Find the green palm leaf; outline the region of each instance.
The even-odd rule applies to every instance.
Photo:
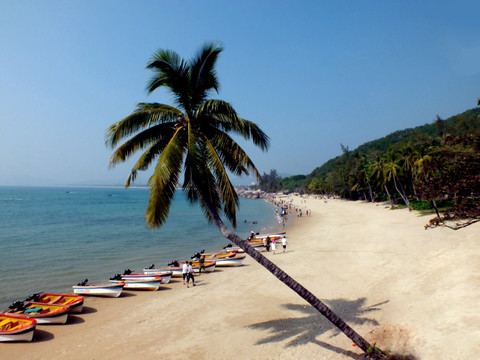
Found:
[[[167,145],[163,150],[161,154],[154,172],[150,179],[148,184],[151,189],[150,194],[149,202],[146,213],[146,221],[149,227],[154,227],[161,226],[166,220],[168,216],[170,207],[174,194],[183,161],[184,151],[184,142],[182,138],[182,128],[179,128],[175,133]]]

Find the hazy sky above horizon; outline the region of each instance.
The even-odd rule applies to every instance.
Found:
[[[109,169],[108,165],[112,150],[105,147],[104,138],[106,127],[131,113],[138,102],[174,103],[168,93],[157,91],[148,96],[144,88],[152,73],[144,67],[158,48],[173,49],[185,58],[191,58],[206,41],[221,41],[225,48],[217,63],[221,90],[215,97],[230,102],[241,116],[257,123],[271,138],[271,148],[266,154],[241,141],[261,173],[275,169],[281,174],[307,174],[331,158],[341,154],[340,144],[353,148],[397,130],[434,122],[436,115],[446,118],[474,107],[480,94],[480,21],[480,1],[266,1],[256,0],[228,1],[222,0],[140,1],[39,1],[0,1],[0,185],[66,185],[123,184],[134,161]],[[138,177],[140,184],[148,179],[146,175]]]

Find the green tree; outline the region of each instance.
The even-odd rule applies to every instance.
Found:
[[[374,158],[370,160],[368,167],[369,174],[371,175],[371,178],[375,180],[378,186],[383,187],[388,198],[391,203],[393,202],[392,198],[388,189],[387,184],[386,174],[384,169],[386,161],[385,156],[378,154]]]
[[[238,144],[230,137],[229,132],[251,140],[264,151],[268,148],[269,140],[265,133],[253,122],[240,118],[230,104],[224,101],[207,99],[210,93],[218,90],[219,84],[216,75],[215,66],[218,56],[223,49],[219,44],[206,44],[196,56],[189,61],[184,60],[175,52],[168,50],[158,50],[146,67],[156,72],[147,87],[149,94],[162,86],[174,96],[175,106],[154,103],[140,104],[132,114],[110,126],[106,133],[106,144],[114,149],[124,139],[131,137],[115,150],[110,161],[112,166],[124,161],[138,150],[145,150],[136,163],[127,179],[126,186],[130,185],[139,170],[145,170],[156,160],[155,170],[149,181],[150,195],[145,220],[150,227],[161,227],[167,218],[173,197],[183,169],[184,173],[182,188],[191,203],[200,203],[208,220],[216,225],[225,237],[240,247],[275,276],[309,303],[344,333],[365,352],[372,352],[372,346],[315,296],[242,239],[227,228],[220,216],[222,212],[235,228],[238,199],[227,173],[227,169],[236,175],[254,173],[258,178],[259,174],[252,161]],[[379,359],[385,356],[374,351],[373,356]]]
[[[260,182],[260,189],[264,191],[270,192],[274,192],[279,191],[282,187],[281,178],[278,174],[276,169],[272,169],[269,174],[265,173],[262,176]]]
[[[394,186],[397,191],[400,195],[407,206],[410,211],[411,209],[410,203],[407,197],[399,178],[399,174],[401,170],[400,166],[397,159],[395,159],[393,154],[389,154],[387,160],[384,164],[384,170],[387,181],[393,180]]]

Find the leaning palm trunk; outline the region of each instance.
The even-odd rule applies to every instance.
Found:
[[[211,205],[205,204],[213,222],[219,229],[224,236],[241,248],[250,256],[301,297],[310,304],[324,316],[350,339],[361,349],[366,353],[370,353],[371,359],[381,360],[387,358],[379,352],[377,348],[373,347],[347,324],[326,305],[308,290],[263,255],[244,240],[230,230],[223,222]]]
[[[395,175],[393,176],[394,184],[395,188],[400,195],[407,206],[409,210],[412,210],[410,204],[401,184],[400,179],[399,181],[400,189],[398,188],[396,180],[396,176]]]

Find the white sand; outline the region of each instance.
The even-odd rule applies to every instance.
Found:
[[[295,224],[288,228],[288,252],[266,255],[326,303],[359,333],[382,348],[413,353],[423,359],[480,359],[480,222],[458,231],[442,228],[423,230],[428,218],[406,210],[389,210],[380,205],[332,200],[326,203],[322,200],[294,198],[294,203],[312,211],[312,216],[294,219]],[[177,280],[157,292],[132,292],[117,299],[86,298],[86,313],[72,317],[67,325],[37,326],[34,343],[0,344],[0,359],[147,359],[357,359],[360,352],[347,337],[337,331],[303,300],[249,257],[244,267],[227,268],[197,277],[198,286],[187,289]]]

